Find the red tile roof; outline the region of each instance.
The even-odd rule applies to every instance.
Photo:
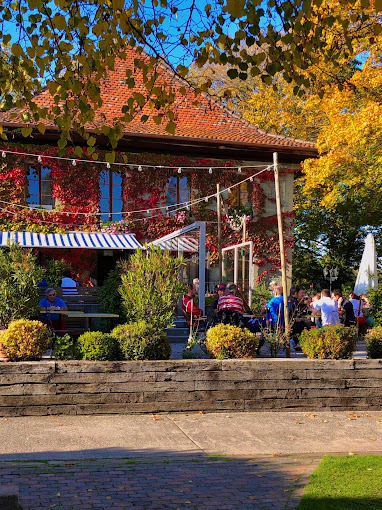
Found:
[[[251,144],[258,146],[269,146],[281,148],[314,150],[314,143],[271,134],[259,129],[205,94],[195,97],[194,89],[183,80],[177,76],[164,63],[155,67],[158,74],[155,85],[162,85],[166,83],[172,86],[175,93],[175,101],[171,108],[175,115],[175,121],[176,125],[175,136],[187,138],[215,141]],[[115,69],[109,71],[107,79],[101,84],[101,93],[103,104],[96,114],[94,123],[86,125],[88,130],[99,128],[104,124],[113,125],[115,119],[123,115],[122,108],[132,96],[134,91],[144,95],[147,99],[146,103],[132,121],[124,124],[124,134],[130,134],[161,135],[165,137],[173,137],[165,130],[166,119],[162,120],[161,124],[157,125],[153,118],[159,112],[150,108],[149,102],[150,96],[143,82],[142,70],[134,68],[134,58],[144,59],[148,57],[143,54],[137,54],[135,50],[129,48],[126,60],[118,59],[115,63]],[[17,126],[32,125],[23,121],[19,115],[16,119],[11,119],[11,113],[20,113],[25,110],[14,108],[5,112],[0,112],[0,124]],[[38,105],[50,108],[54,105],[53,99],[48,90],[44,90],[33,98]],[[135,80],[135,87],[131,90],[126,83],[126,69],[134,69],[133,76]],[[146,115],[150,118],[145,123],[141,122],[141,115]],[[186,95],[182,95],[180,91],[181,87],[186,87]],[[47,127],[55,128],[51,122],[45,121]],[[192,104],[197,100],[198,104]]]

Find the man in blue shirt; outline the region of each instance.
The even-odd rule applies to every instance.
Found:
[[[274,287],[273,296],[263,308],[263,313],[267,313],[266,320],[272,328],[284,327],[284,312],[283,291],[283,287],[279,286]]]
[[[39,304],[39,310],[48,312],[50,313],[41,314],[41,321],[46,324],[51,324],[55,330],[59,330],[64,329],[61,319],[60,314],[53,312],[58,311],[67,311],[68,309],[64,301],[56,296],[56,290],[53,288],[47,288],[45,295],[46,297],[41,300]]]

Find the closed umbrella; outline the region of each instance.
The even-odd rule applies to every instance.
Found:
[[[378,286],[377,261],[377,257],[374,238],[372,234],[368,234],[365,241],[365,246],[361,261],[360,267],[358,273],[354,290],[357,295],[365,294],[369,290]]]

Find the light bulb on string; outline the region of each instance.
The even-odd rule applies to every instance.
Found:
[[[208,197],[205,197],[204,201],[207,203],[208,203],[209,199]]]
[[[138,167],[138,171],[141,172],[142,172],[142,167],[140,164]]]
[[[190,210],[190,206],[188,204],[186,207],[187,210]]]
[[[242,172],[242,168],[240,166],[238,169],[238,173],[241,173]]]
[[[72,165],[75,166],[76,166],[77,162],[76,164],[76,160],[72,160]]]
[[[254,179],[252,175],[250,178],[250,182],[253,182]]]
[[[180,166],[177,171],[179,174],[182,172],[182,168]]]
[[[110,164],[108,161],[106,165],[107,169],[110,169]]]
[[[228,195],[229,194],[231,193],[231,188],[227,188]]]
[[[212,174],[213,173],[212,168],[209,168],[209,174]]]
[[[6,154],[3,150],[2,152],[2,157],[5,158],[6,158]]]
[[[41,163],[42,163],[42,158],[40,154],[38,157],[38,162]]]

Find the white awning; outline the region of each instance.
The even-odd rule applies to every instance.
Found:
[[[144,247],[136,240],[134,234],[113,234],[89,232],[70,232],[63,234],[48,234],[25,232],[6,232],[2,231],[0,234],[0,246],[4,247],[10,244],[15,243],[23,247],[38,248],[80,248],[118,250],[133,250]]]
[[[159,240],[154,241],[149,244],[159,246],[162,250],[175,251],[189,252],[193,253],[198,252],[198,247],[199,243],[198,239],[192,237],[188,237],[182,236],[184,237],[180,237],[163,241]]]

